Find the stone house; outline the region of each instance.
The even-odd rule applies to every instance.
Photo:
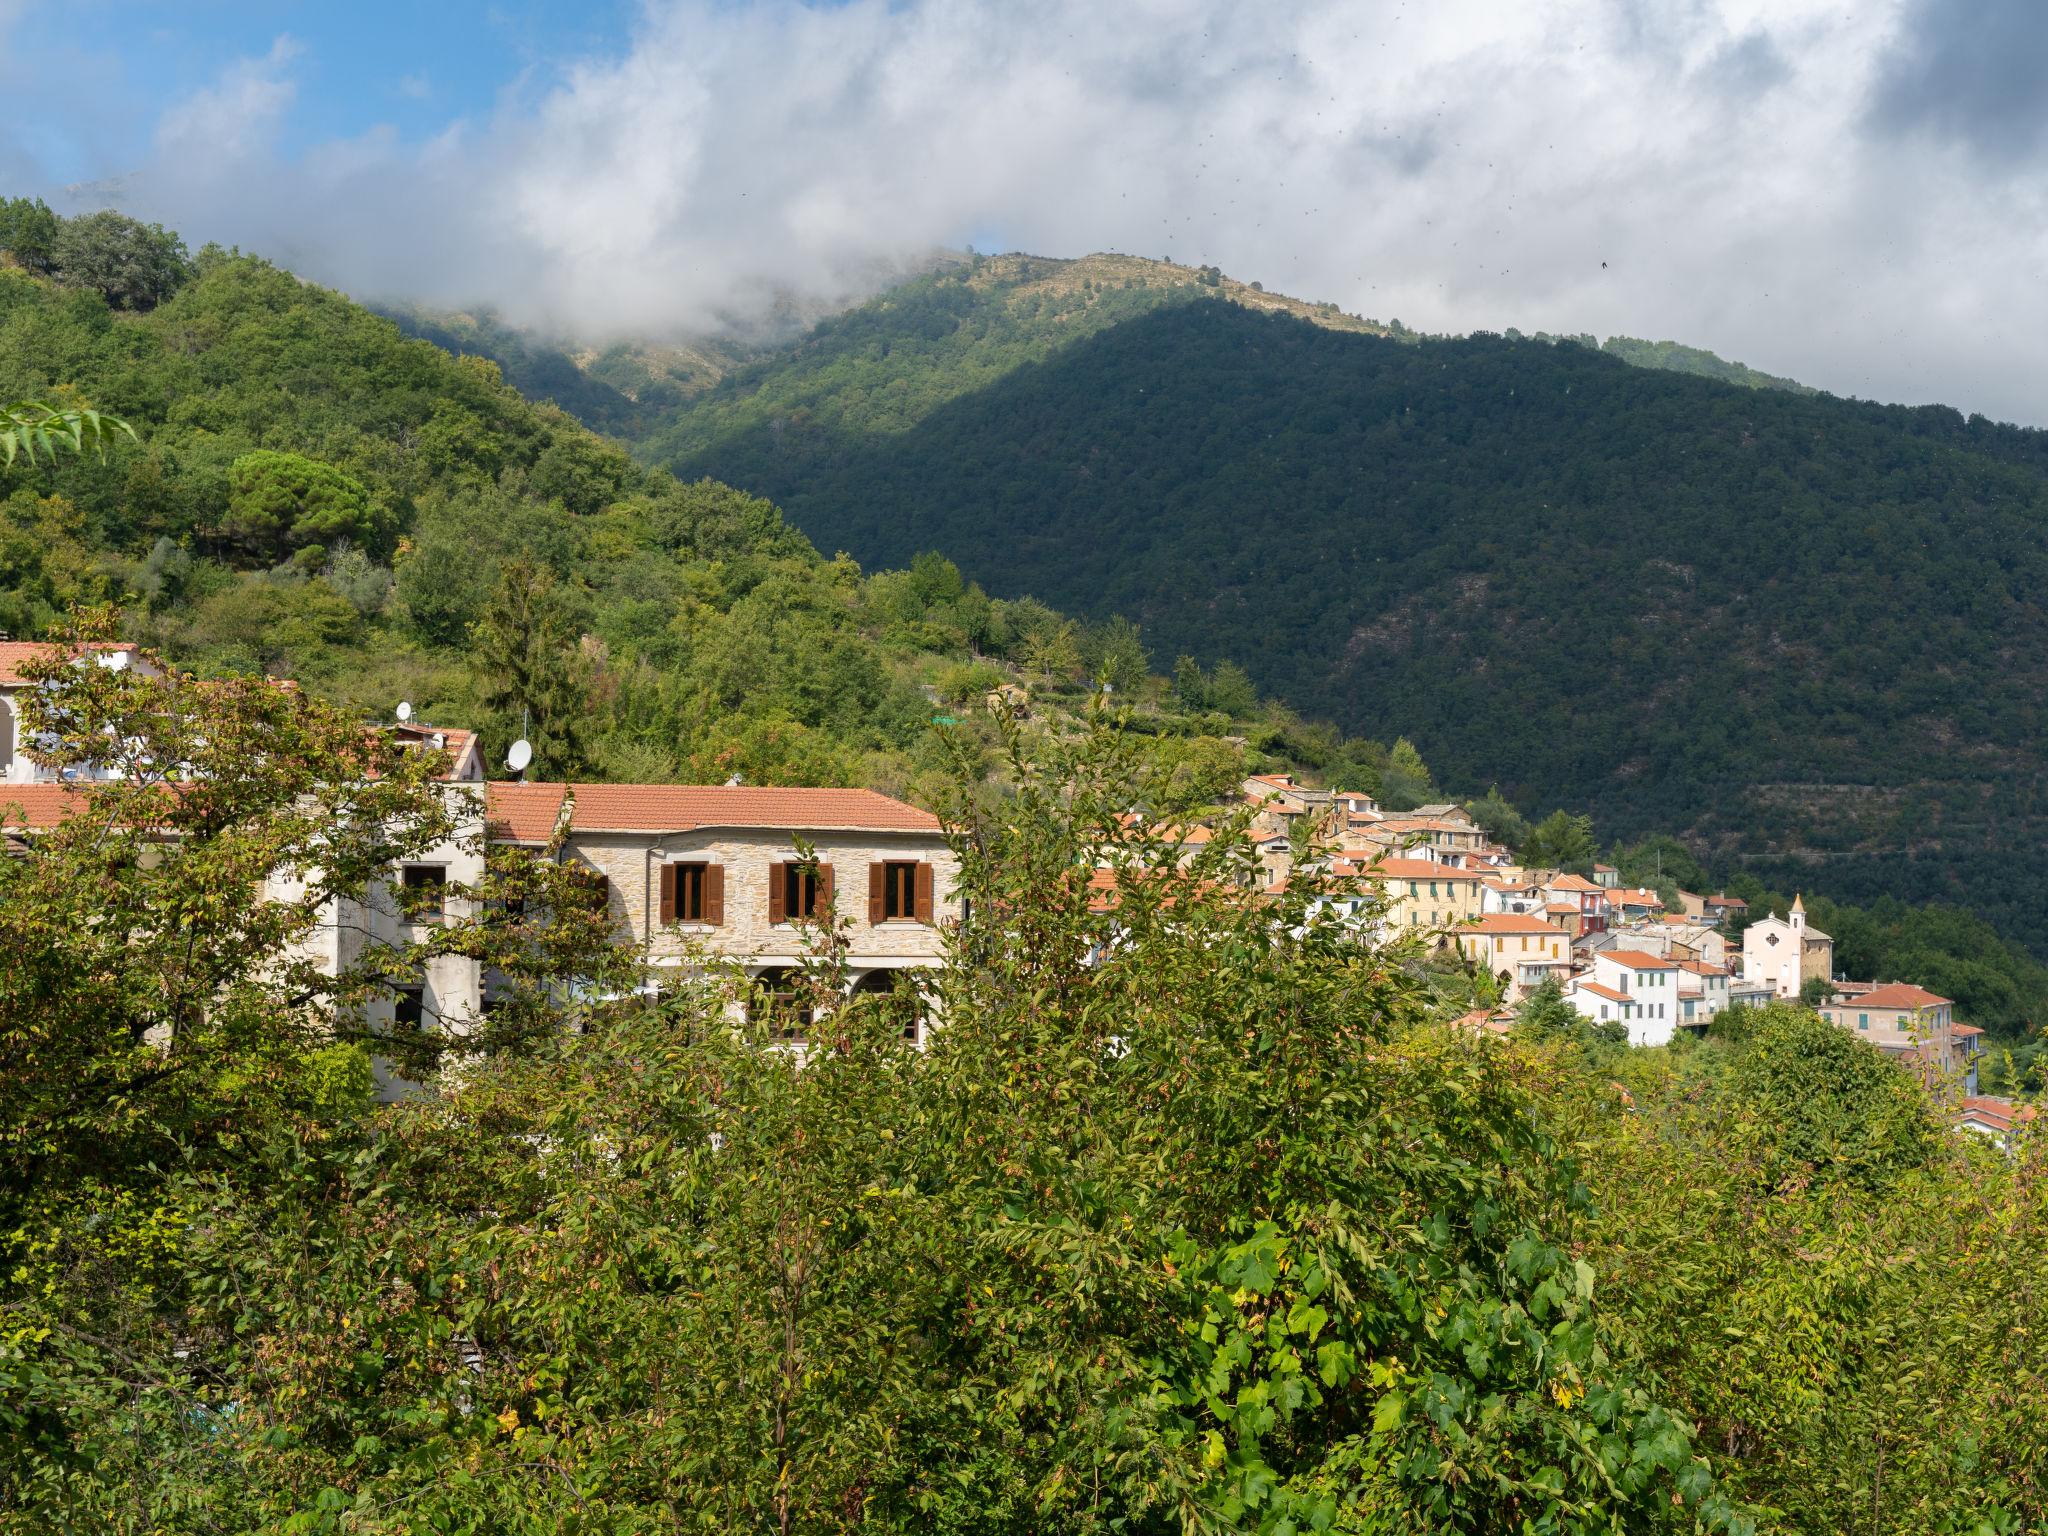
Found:
[[[641,948],[654,974],[682,974],[708,958],[734,963],[771,990],[800,971],[809,950],[804,920],[833,911],[848,925],[850,986],[856,992],[895,990],[917,969],[941,963],[945,931],[961,919],[957,863],[933,815],[872,791],[855,789],[493,782],[489,787],[488,817],[491,841],[539,848],[561,833],[561,856],[601,874],[620,938]]]

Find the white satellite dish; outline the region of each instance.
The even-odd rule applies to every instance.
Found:
[[[513,772],[523,772],[532,759],[532,749],[529,741],[521,737],[512,744],[507,755],[507,765]]]
[[[395,711],[396,717],[400,722],[407,722],[411,719],[413,711],[409,701],[401,701],[397,706]]]

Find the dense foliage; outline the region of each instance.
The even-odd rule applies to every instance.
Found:
[[[1070,610],[1137,618],[1160,653],[1240,662],[1259,685],[1362,736],[1413,735],[1448,782],[1499,785],[1516,804],[1596,809],[1611,833],[1679,832],[1718,861],[1786,880],[1814,867],[1841,898],[1940,898],[1984,912],[2034,944],[2048,931],[2048,899],[2010,854],[2048,833],[2035,785],[2047,636],[2044,438],[1937,408],[1891,408],[1633,368],[1581,345],[1487,337],[1419,341],[1346,333],[1213,300],[1157,305],[1031,361],[1021,347],[974,353],[968,341],[988,321],[965,282],[933,283],[837,321],[780,364],[730,378],[654,449],[777,500],[817,540],[883,562],[936,546],[998,593],[1032,591]],[[899,347],[939,362],[899,366]],[[936,377],[965,348],[958,379]]]
[[[726,1010],[745,988],[713,971],[661,1001],[584,1008],[493,1048],[406,1102],[370,1105],[345,1064],[273,1050],[235,1116],[192,1122],[165,1097],[129,1109],[136,1128],[175,1112],[178,1135],[96,1147],[91,1181],[58,1169],[0,1231],[0,1529],[122,1532],[631,1533],[676,1530],[1071,1532],[1836,1532],[1848,1511],[1904,1536],[2016,1535],[2048,1516],[2043,1354],[2030,1335],[2048,1244],[2039,1144],[2002,1154],[1949,1133],[1918,1086],[1858,1040],[1780,1006],[1701,1046],[1633,1053],[1539,1022],[1507,1041],[1437,1023],[1423,958],[1315,917],[1312,879],[1275,905],[1244,898],[1250,847],[1219,837],[1183,872],[1125,822],[1133,803],[1175,816],[1185,791],[1101,719],[1086,737],[1012,759],[999,795],[966,763],[949,800],[971,913],[926,994],[939,1025],[923,1051],[905,1042],[895,1000],[842,998],[831,924],[819,925],[808,982],[826,1011],[801,1058]],[[73,844],[28,851],[33,878],[95,898],[202,896],[224,824],[168,872],[87,868]],[[1113,901],[1074,877],[1106,848],[1119,850]],[[1861,1095],[1874,1127],[1801,1111]],[[49,924],[52,949],[102,941]]]
[[[53,467],[43,451],[0,470],[0,632],[39,636],[82,601],[120,605],[125,632],[208,674],[288,675],[382,718],[403,697],[427,720],[483,728],[493,763],[522,728],[567,721],[578,740],[543,765],[626,778],[862,783],[900,789],[937,770],[924,730],[935,712],[958,708],[1024,665],[1032,688],[1075,697],[1091,662],[1143,685],[1144,648],[1128,625],[1077,626],[1041,604],[996,602],[937,556],[912,570],[865,575],[848,560],[827,561],[767,503],[712,483],[686,485],[640,465],[563,414],[525,402],[483,358],[452,358],[342,298],[256,260],[209,250],[175,294],[147,313],[121,313],[92,288],[0,267],[0,398],[46,401],[36,421],[76,422],[86,403],[131,421],[142,442],[118,438]],[[1236,750],[1221,737],[1248,733],[1279,753],[1299,724],[1231,688],[1162,724],[1172,748],[1213,764]],[[508,662],[567,642],[576,655],[544,675]],[[521,595],[536,580],[550,595],[536,606]]]

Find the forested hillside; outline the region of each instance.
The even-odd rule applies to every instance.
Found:
[[[940,547],[995,593],[1033,592],[1064,608],[1138,619],[1160,653],[1234,659],[1288,702],[1358,733],[1412,732],[1450,782],[1499,783],[1513,799],[1593,808],[1615,830],[1673,829],[1730,863],[1857,900],[1888,891],[1976,906],[2038,945],[2048,933],[2048,902],[2015,855],[2048,834],[2038,707],[2047,668],[2044,437],[1935,408],[1893,408],[1634,368],[1584,346],[1485,336],[1424,340],[1349,333],[1220,302],[1155,305],[914,412],[888,407],[950,388],[943,360],[983,318],[966,283],[933,282],[901,314],[875,306],[836,322],[778,368],[732,377],[705,398],[695,440],[658,439],[685,475],[714,474],[774,499],[823,547],[886,563]],[[895,366],[899,345],[917,350],[918,367]]]
[[[1109,664],[1141,695],[1146,660],[1127,628],[1075,626],[1041,604],[993,602],[939,558],[875,575],[821,556],[769,503],[712,483],[682,484],[503,384],[496,364],[405,339],[390,321],[260,261],[206,250],[194,261],[166,234],[163,281],[142,293],[102,285],[88,272],[0,270],[0,400],[84,401],[127,418],[139,437],[97,460],[0,468],[0,631],[39,636],[76,604],[119,606],[127,632],[203,672],[289,675],[348,705],[384,717],[404,698],[428,721],[482,727],[494,758],[523,730],[541,750],[537,770],[649,780],[684,778],[911,786],[943,756],[929,724],[950,711],[971,722],[1011,656],[1042,662],[1032,684],[1050,698],[1078,687],[1084,668]],[[1220,784],[1245,766],[1226,713],[1164,724],[1165,747]],[[1286,756],[1289,721],[1266,722],[1257,695],[1242,687],[1218,698],[1247,716],[1234,733]],[[109,239],[140,238],[125,220],[104,230]]]

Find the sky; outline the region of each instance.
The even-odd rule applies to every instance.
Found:
[[[321,4],[0,0],[0,191],[45,194],[64,211],[110,203],[204,241],[238,244],[363,298],[481,305],[569,339],[665,339],[747,322],[784,295],[850,301],[938,247],[1163,256],[1427,331],[1543,330],[1679,340],[1838,392],[2048,424],[2048,5],[2038,0],[886,0],[619,0]]]

